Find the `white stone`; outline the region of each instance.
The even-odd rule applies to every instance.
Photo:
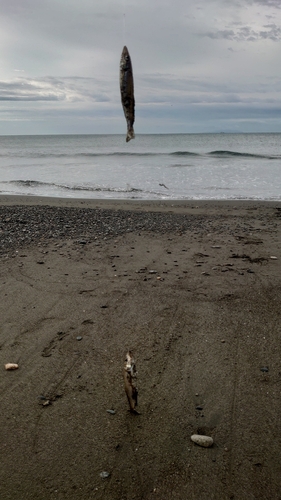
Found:
[[[13,370],[18,369],[18,364],[12,363],[6,363],[5,365],[5,369],[8,370]]]
[[[203,435],[199,435],[195,434],[191,436],[191,440],[198,445],[204,447],[211,447],[213,444],[213,440],[211,437]]]

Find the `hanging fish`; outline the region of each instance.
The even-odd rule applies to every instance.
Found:
[[[124,112],[125,117],[127,122],[127,133],[126,142],[128,142],[135,137],[133,126],[135,118],[135,114],[134,109],[135,107],[134,90],[133,73],[130,55],[126,46],[124,46],[121,57],[120,66],[120,84],[121,100]]]

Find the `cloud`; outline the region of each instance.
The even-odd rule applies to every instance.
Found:
[[[281,27],[277,26],[278,25],[271,23],[273,24],[267,24],[263,26],[263,29],[254,29],[249,26],[244,26],[240,27],[235,30],[231,29],[220,30],[207,33],[204,35],[212,39],[223,39],[235,41],[240,42],[254,42],[262,40],[270,40],[274,42],[277,42],[281,40]]]
[[[248,3],[253,4],[255,4],[267,7],[271,7],[279,9],[281,8],[281,0],[248,0]]]
[[[223,0],[223,4],[229,7],[233,6],[238,7],[242,9],[249,5],[254,7],[258,6],[263,7],[266,9],[270,8],[274,10],[275,9],[281,9],[281,0]]]
[[[46,77],[41,79],[19,78],[8,81],[0,81],[0,101],[65,101],[70,102],[83,101],[87,100],[97,102],[106,102],[110,100],[107,94],[100,89],[104,86],[104,82],[99,82],[95,79],[91,78],[68,77],[64,78]],[[92,90],[96,88],[96,91]]]

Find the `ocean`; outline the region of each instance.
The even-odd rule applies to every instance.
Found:
[[[47,196],[69,198],[161,200],[281,200],[281,134],[229,134],[190,134],[136,135],[135,139],[126,144],[124,135],[76,135],[0,136],[0,194]]]

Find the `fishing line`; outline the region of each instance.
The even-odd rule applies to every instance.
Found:
[[[127,45],[126,44],[126,16],[124,12],[123,14],[123,46]]]

